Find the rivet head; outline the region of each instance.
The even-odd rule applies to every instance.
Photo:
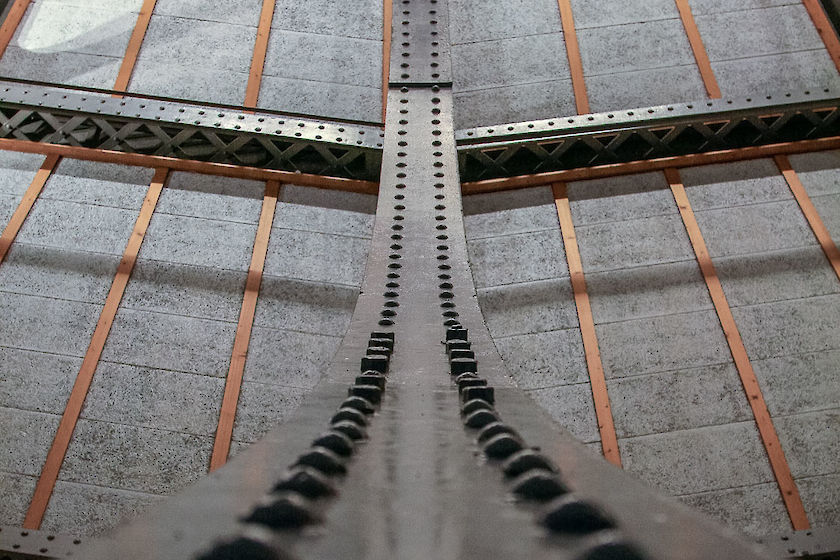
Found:
[[[505,475],[512,478],[534,469],[540,469],[556,473],[556,469],[547,458],[533,450],[529,449],[525,449],[512,455],[502,464],[502,468]]]
[[[367,426],[367,419],[364,413],[355,408],[343,407],[332,417],[331,422],[335,424],[346,421],[351,422],[360,426]]]
[[[271,495],[253,509],[251,513],[242,520],[245,522],[263,525],[274,529],[295,528],[318,521],[316,516],[303,496],[294,492],[285,492],[278,495]]]
[[[539,469],[535,469],[521,475],[513,480],[511,484],[514,493],[528,500],[543,501],[547,501],[567,493],[568,489],[558,480],[555,474],[549,471]]]
[[[518,437],[517,432],[509,426],[500,422],[494,422],[483,427],[479,433],[477,439],[479,444],[483,444],[491,438],[504,433],[513,435]]]
[[[615,527],[614,522],[597,506],[583,500],[580,497],[570,494],[554,499],[547,505],[542,520],[544,525],[554,532],[575,533],[581,534],[594,532]]]
[[[471,428],[482,428],[490,423],[497,422],[499,419],[495,412],[481,409],[467,415],[464,421],[465,425]]]
[[[482,399],[471,399],[473,400],[466,401],[462,407],[462,412],[464,415],[468,415],[478,410],[493,410],[492,404]]]
[[[365,372],[364,374],[356,377],[355,382],[356,385],[375,385],[382,390],[384,390],[386,383],[387,378],[383,375],[379,374],[375,372]]]
[[[474,399],[480,399],[486,401],[492,405],[495,401],[493,387],[467,387],[461,392],[462,400],[465,403]]]
[[[454,359],[457,358],[464,358],[475,359],[475,354],[473,351],[464,349],[454,349],[454,348],[449,351],[450,358]]]
[[[346,473],[346,467],[340,457],[335,453],[329,449],[321,447],[314,447],[309,451],[300,456],[295,464],[297,466],[308,466],[328,475]]]
[[[306,467],[298,467],[293,470],[282,480],[275,485],[274,491],[294,491],[308,498],[313,499],[337,494],[337,490],[330,480],[320,472],[314,469]]]
[[[230,540],[218,543],[208,552],[198,557],[197,560],[285,560],[285,555],[281,555],[275,552],[273,548],[257,539],[245,536],[241,536]]]
[[[386,348],[390,351],[393,351],[394,342],[393,339],[383,338],[371,338],[368,343],[368,347],[382,347]]]
[[[490,438],[484,445],[484,451],[487,456],[496,459],[502,459],[507,457],[514,453],[523,449],[524,444],[520,438],[512,434],[505,433],[501,433]]]
[[[373,370],[383,374],[386,373],[388,367],[389,357],[387,354],[370,354],[361,358],[361,371],[364,372],[368,370]]]
[[[348,390],[348,395],[352,397],[355,396],[361,397],[369,401],[374,404],[378,404],[381,400],[382,390],[378,385],[353,385]]]
[[[579,557],[579,560],[645,560],[646,557],[637,549],[633,546],[616,538],[613,540],[597,545]]]
[[[313,442],[313,446],[317,446],[326,448],[343,457],[348,457],[353,453],[354,447],[353,441],[346,435],[337,431],[331,431],[318,436]]]
[[[458,385],[459,391],[463,391],[466,387],[473,387],[486,386],[488,382],[484,379],[474,377],[476,378],[470,378],[462,379],[458,381]]]
[[[447,352],[451,354],[452,350],[468,350],[471,348],[471,344],[469,341],[455,340],[451,340],[446,343],[447,348]]]
[[[341,421],[332,423],[331,429],[342,433],[354,441],[363,440],[366,436],[366,431],[360,426],[358,424],[351,421]]]
[[[341,406],[343,408],[353,408],[365,414],[369,414],[373,413],[375,409],[373,403],[365,398],[358,396],[351,396],[344,401]]]
[[[450,360],[450,375],[456,376],[468,372],[477,372],[478,369],[476,360],[471,358],[454,358]]]
[[[446,341],[455,340],[459,340],[468,341],[468,330],[461,328],[449,328],[446,332]]]
[[[389,339],[393,343],[395,339],[395,334],[392,332],[383,332],[375,331],[370,334],[370,339]]]

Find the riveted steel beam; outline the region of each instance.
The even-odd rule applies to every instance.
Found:
[[[53,533],[49,531],[24,529],[18,527],[0,526],[0,558],[12,560],[22,560],[52,558],[64,558],[71,557],[80,551],[82,546],[82,539],[72,536]]]

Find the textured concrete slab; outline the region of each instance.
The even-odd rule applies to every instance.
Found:
[[[10,45],[0,61],[0,74],[11,78],[30,79],[34,76],[45,82],[98,88],[113,88],[121,63],[119,58],[104,56],[65,52],[55,53],[36,53]]]
[[[581,336],[579,329],[567,329],[541,333],[521,335],[495,339],[496,345],[515,383],[523,389],[543,389],[576,383],[588,382],[588,372],[585,360]]]
[[[540,332],[570,328],[576,328],[578,324],[577,311],[568,277],[564,278],[509,285],[478,290],[478,299],[488,327],[495,338],[512,335]]]
[[[800,495],[809,518],[813,526],[830,526],[836,523],[840,510],[840,475],[834,474],[806,478],[797,480]]]
[[[227,270],[247,272],[256,233],[257,225],[162,214],[154,214],[139,254],[139,258],[187,265],[213,267]]]
[[[573,17],[576,29],[585,29],[595,27],[613,26],[634,23],[640,23],[680,17],[675,4],[669,0],[611,0],[601,3],[596,3],[583,0],[572,0]]]
[[[116,318],[102,355],[103,360],[134,365],[208,375],[223,378],[227,372],[237,324],[181,316],[120,309]]]
[[[752,305],[767,302],[802,298],[837,293],[840,289],[840,284],[823,251],[818,245],[800,248],[719,258],[714,261],[730,306]]]
[[[381,89],[377,87],[366,87],[332,83],[309,81],[265,75],[262,80],[258,107],[280,111],[313,115],[331,118],[375,122],[381,121]],[[241,92],[244,99],[244,84]]]
[[[226,177],[175,172],[170,176],[157,204],[156,212],[176,215],[257,224],[259,219],[266,183]]]
[[[134,518],[150,507],[163,501],[164,497],[146,493],[106,488],[96,486],[58,481],[46,511],[41,529],[58,533],[80,536],[96,536],[124,521]]]
[[[616,379],[608,381],[608,389],[618,437],[631,437],[749,420],[753,418],[736,369],[732,363],[695,369]]]
[[[42,297],[5,293],[0,300],[0,346],[5,346],[75,356],[83,356],[86,350],[100,313],[102,306]]]
[[[228,459],[231,459],[249,447],[250,447],[251,443],[249,442],[240,442],[232,439]]]
[[[262,4],[262,0],[245,0],[233,2],[228,0],[165,0],[157,0],[154,10],[154,15],[169,16],[242,25],[256,27],[258,23]]]
[[[37,481],[36,476],[29,476],[0,472],[0,488],[3,488],[3,500],[0,500],[0,524],[8,526],[18,527],[22,525],[25,515]]]
[[[633,320],[596,326],[606,378],[622,377],[727,363],[732,359],[717,317],[714,311],[701,311],[691,313]]]
[[[778,487],[775,483],[764,483],[750,486],[693,494],[680,497],[680,501],[701,511],[749,537],[756,537],[790,531],[790,522],[779,492]]]
[[[593,76],[585,78],[592,112],[614,111],[674,103],[688,103],[705,98],[706,92],[699,72],[694,64],[683,65]]]
[[[479,238],[530,232],[546,229],[554,229],[558,227],[557,211],[551,189],[547,187],[532,188],[468,196],[463,199],[464,226],[468,240]]]
[[[840,195],[826,195],[812,198],[812,201],[817,209],[820,217],[836,245],[840,237]]]
[[[64,356],[0,347],[0,407],[16,408],[24,410],[57,414],[63,413],[72,386],[82,361],[81,358]]]
[[[117,489],[163,494],[178,490],[206,473],[212,446],[212,438],[87,420],[79,420],[58,478],[63,481],[97,485]]]
[[[294,79],[335,83],[368,87],[377,87],[381,85],[382,45],[380,40],[359,39],[312,33],[303,33],[274,29],[270,35],[263,74]]]
[[[273,223],[274,227],[369,238],[372,234],[376,203],[376,196],[291,185],[284,185],[279,199]]]
[[[680,169],[680,175],[683,182],[693,210],[697,211],[785,200],[791,200],[793,196],[784,178],[772,158],[744,161],[695,167]]]
[[[275,385],[299,389],[311,389],[315,385],[340,344],[340,338],[313,334],[254,327],[245,368],[244,380],[267,385]]]
[[[264,275],[253,324],[258,326],[337,336],[343,336],[349,326],[350,321],[359,293],[358,288],[331,284],[313,283]]]
[[[458,129],[497,124],[501,122],[518,122],[543,119],[576,114],[572,85],[569,78],[544,82],[458,93],[454,97],[455,111],[455,125]]]
[[[224,379],[199,375],[117,364],[102,361],[98,366],[82,412],[82,418],[199,435],[212,436],[218,423],[224,385]]]
[[[39,154],[32,154],[0,150],[0,193],[14,196],[18,198],[22,197],[34,178],[37,171],[46,157]]]
[[[141,59],[136,65],[127,90],[131,92],[189,100],[206,101],[240,106],[244,101],[248,78],[247,66],[241,71],[230,70],[221,72],[219,69],[200,65],[192,65],[188,63],[145,61]],[[168,72],[161,72],[161,67],[165,67]]]
[[[762,360],[753,360],[752,364],[761,387],[771,415],[776,416],[833,408],[840,404],[840,387],[835,378],[837,364],[840,363],[840,349],[806,354],[798,354]]]
[[[662,172],[647,173],[573,182],[568,184],[567,193],[575,225],[579,226],[675,214],[679,211]]]
[[[365,239],[312,232],[282,230],[274,228],[269,242],[264,273],[270,275],[319,282],[325,282],[356,286],[360,285],[363,276],[369,242]]]
[[[318,33],[368,39],[382,40],[383,34],[382,20],[383,16],[383,4],[378,0],[358,0],[352,3],[343,3],[330,0],[311,0],[304,4],[293,0],[277,0],[271,28],[313,33]]]
[[[794,478],[840,473],[840,429],[840,405],[833,409],[804,413],[774,418],[774,422]]]
[[[823,351],[840,348],[840,329],[836,328],[840,313],[840,296],[835,294],[804,299],[735,308],[733,313],[751,359],[761,359],[800,353]]]
[[[802,183],[809,197],[814,197],[833,194],[840,194],[840,155],[839,151],[826,151],[801,154],[794,154],[789,156],[789,160],[798,177]]]
[[[695,15],[708,13],[737,11],[776,6],[786,5],[798,3],[796,0],[689,0],[690,7]]]
[[[529,396],[548,412],[559,424],[568,430],[576,438],[584,443],[588,443],[600,441],[590,385],[586,383],[578,384],[528,391]]]
[[[233,437],[240,441],[253,442],[258,440],[277,424],[281,422],[299,406],[305,391],[300,389],[273,385],[266,385],[247,381],[243,383],[234,425]]]
[[[474,240],[467,246],[476,287],[479,288],[568,276],[568,270],[561,236],[559,228],[554,230]]]
[[[748,422],[706,427],[618,440],[624,468],[671,495],[676,495],[745,486],[774,481],[773,475],[754,423]]]
[[[134,210],[140,210],[153,176],[153,170],[148,168],[126,166],[82,160],[64,159],[50,177],[39,198],[66,201]]]
[[[734,208],[727,208],[694,212],[711,257],[719,257],[749,254],[751,253],[801,247],[815,244],[816,240],[796,201],[782,201]]]
[[[45,460],[47,452],[59,423],[60,416],[52,414],[39,413],[4,407],[0,407],[0,425],[4,426],[0,434],[0,472],[38,476]]]
[[[587,274],[586,279],[588,292],[595,322],[601,324],[612,322],[711,309],[712,303],[696,262],[692,261],[681,262]]]
[[[515,0],[511,1],[499,0],[453,0],[450,4],[450,34],[452,43],[455,44],[529,35],[555,32],[561,28],[559,9],[556,2],[552,0]]]
[[[821,88],[834,88],[840,85],[840,76],[826,51],[822,49],[717,62],[712,62],[712,69],[716,77],[724,97],[744,97],[772,95],[776,98],[785,93]]]
[[[0,223],[4,229],[6,225],[11,218],[16,209],[19,204],[21,197],[16,195],[12,195],[0,194]]]
[[[646,266],[694,259],[694,254],[681,219],[677,214],[650,218],[575,227],[584,270],[588,273],[632,267]]]

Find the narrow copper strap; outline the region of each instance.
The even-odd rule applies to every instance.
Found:
[[[257,108],[263,72],[276,2],[276,0],[263,0],[263,3],[255,41],[245,99],[244,106],[250,108]]]
[[[256,235],[242,304],[228,373],[226,379],[225,389],[209,468],[211,472],[224,465],[228,458],[237,408],[251,334],[273,220],[279,193],[279,182],[269,181],[266,186],[260,219]]]
[[[810,525],[796,485],[773,423],[760,387],[708,250],[692,209],[678,171],[672,168],[665,170],[665,176],[669,184],[695,253],[699,265],[727,341],[749,403],[760,435],[794,530],[808,529]]]
[[[600,352],[584,274],[565,183],[554,183],[553,192],[575,300],[591,387],[604,457],[616,466],[621,466],[621,459]]]
[[[31,0],[15,0],[6,17],[0,29],[0,57],[3,56],[27,10]]]
[[[124,57],[114,86],[114,90],[123,92],[127,90],[142,44],[156,4],[156,0],[144,0],[133,31],[128,43]]]
[[[120,262],[114,279],[63,413],[57,432],[47,455],[23,524],[23,528],[36,529],[40,527],[68,448],[101,355],[123,295],[136,261],[142,243],[168,173],[167,169],[157,169],[147,193]]]
[[[715,76],[706,50],[691,10],[687,0],[675,0],[688,39],[691,47],[700,73],[709,98],[721,98],[721,92],[717,80]]]
[[[570,0],[558,0],[566,50],[570,68],[570,72],[575,99],[577,114],[585,114],[590,113],[590,106],[584,76],[583,68]]]
[[[808,13],[818,33],[821,38],[830,57],[834,63],[836,68],[840,71],[840,40],[837,36],[832,25],[818,0],[801,0]]]

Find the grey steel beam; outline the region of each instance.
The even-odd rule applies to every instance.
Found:
[[[18,527],[0,526],[0,560],[23,560],[53,558],[68,558],[79,552],[82,546],[82,539],[67,535],[53,533],[48,531],[24,529]]]

